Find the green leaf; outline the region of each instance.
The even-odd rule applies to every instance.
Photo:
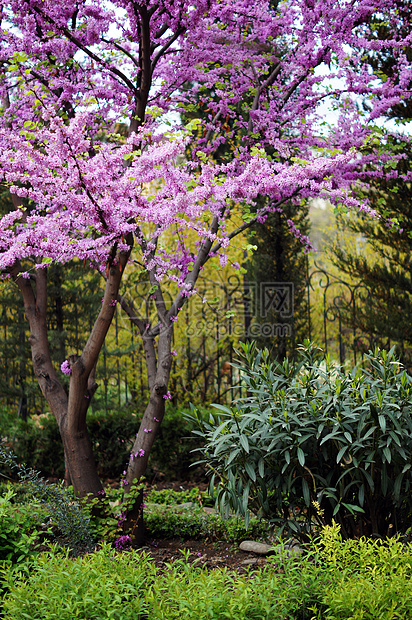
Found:
[[[388,446],[385,446],[383,449],[383,453],[385,457],[387,462],[390,463],[392,455],[391,456],[391,451]]]
[[[302,488],[304,499],[306,506],[309,506],[310,504],[310,496],[309,487],[307,482],[305,478],[303,478],[302,481]]]
[[[248,439],[246,435],[242,434],[241,436],[240,434],[240,442],[244,450],[248,453],[249,453],[249,444]]]
[[[303,451],[300,447],[298,447],[297,452],[297,457],[299,462],[302,467],[305,465],[305,455]]]
[[[251,480],[254,482],[256,481],[256,473],[252,465],[249,461],[246,461],[245,464],[245,469]]]
[[[348,449],[348,446],[343,446],[339,451],[336,457],[336,462],[339,464],[343,456]]]

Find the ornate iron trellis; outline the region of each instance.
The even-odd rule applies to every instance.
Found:
[[[217,271],[215,280],[202,279],[198,284],[197,294],[190,298],[179,320],[180,327],[175,331],[174,346],[179,354],[173,361],[171,388],[177,403],[195,399],[199,402],[226,402],[239,390],[239,378],[232,366],[237,341],[255,339],[256,330],[264,325],[269,333],[279,341],[288,338],[289,355],[295,343],[293,307],[290,303],[290,283],[263,283],[263,288],[235,274],[225,281]],[[356,363],[363,352],[374,346],[373,335],[360,332],[356,327],[356,315],[360,307],[365,308],[371,298],[369,289],[362,283],[351,284],[340,277],[329,273],[316,262],[311,270],[307,269],[305,292],[307,299],[307,337],[319,344],[341,365],[347,362]],[[117,410],[130,401],[146,401],[148,390],[142,342],[126,315],[117,309],[113,330],[101,354],[97,371],[97,380],[103,385],[94,398],[94,407],[107,410]],[[3,390],[0,394],[1,406],[17,408],[23,416],[26,408],[29,414],[47,412],[47,406],[38,388],[32,371],[28,341],[28,331],[21,309],[13,308],[4,299],[0,320],[0,336],[5,344],[13,337],[17,344],[12,347],[3,347],[0,362]],[[149,283],[139,282],[130,292],[140,316],[149,322],[156,321]],[[266,302],[273,305],[280,319],[278,323],[259,323],[259,315]],[[71,309],[75,319],[69,347],[75,351],[80,344],[80,324],[76,309]],[[8,384],[14,389],[3,389]]]
[[[359,354],[373,348],[374,340],[373,335],[360,332],[356,327],[357,308],[366,305],[371,298],[371,292],[363,282],[351,284],[338,276],[329,273],[315,261],[314,268],[311,272],[307,271],[306,287],[309,311],[308,316],[308,339],[321,343],[326,353],[331,354],[343,366],[347,360],[357,364]],[[314,324],[313,299],[316,289],[321,298],[321,307],[318,313],[321,319],[321,329]]]

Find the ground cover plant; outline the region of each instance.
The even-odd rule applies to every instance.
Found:
[[[200,507],[180,508],[176,506],[153,504],[148,503],[145,508],[144,519],[149,537],[153,536],[164,538],[178,537],[184,539],[198,539],[221,540],[238,543],[244,540],[254,540],[267,539],[269,535],[268,528],[256,518],[251,519],[246,531],[243,520],[233,516],[223,519],[217,514],[205,513]]]
[[[223,513],[232,510],[248,519],[249,509],[288,533],[304,539],[313,527],[338,521],[345,537],[355,537],[363,534],[384,537],[391,531],[406,532],[411,526],[412,504],[411,494],[412,472],[412,380],[395,357],[394,350],[369,352],[361,366],[347,371],[332,363],[319,348],[308,343],[300,349],[301,359],[295,366],[286,359],[282,364],[271,362],[267,351],[257,352],[251,344],[242,348],[243,360],[238,366],[246,383],[249,396],[238,400],[232,408],[215,404],[216,411],[207,422],[199,419],[197,433],[205,443],[199,451],[211,477],[210,487],[217,492],[217,500]]]
[[[12,502],[16,494],[10,486],[0,497],[0,564],[17,564],[23,561],[33,552],[33,548],[42,529],[41,525],[44,514],[38,505],[36,506],[33,502],[29,505],[15,504]]]
[[[0,571],[5,592],[2,609],[5,620],[47,620],[81,618],[85,620],[102,620],[106,618],[142,620],[160,620],[212,618],[216,620],[358,620],[407,620],[412,612],[412,583],[411,579],[412,549],[396,538],[381,540],[342,540],[337,523],[324,528],[319,538],[311,542],[303,555],[289,556],[281,545],[265,566],[254,569],[242,569],[242,573],[224,568],[208,570],[187,555],[160,568],[154,566],[147,552],[135,550],[120,553],[108,545],[82,557],[73,558],[56,546],[34,558],[29,564],[20,566],[17,570],[8,569]]]
[[[64,487],[60,484],[50,482],[41,477],[39,473],[24,464],[18,462],[14,454],[6,447],[0,446],[0,463],[2,468],[16,475],[23,484],[25,494],[24,498],[25,502],[20,502],[19,507],[25,517],[25,523],[20,523],[24,530],[20,532],[23,543],[35,523],[30,523],[28,516],[31,510],[32,519],[41,514],[50,530],[53,528],[55,538],[64,546],[67,546],[74,555],[89,552],[95,548],[89,517],[81,507],[70,489]],[[3,510],[10,509],[10,501],[16,494],[11,490],[7,490],[5,495],[0,498],[3,504]],[[19,531],[19,512],[14,515],[7,515],[15,520],[15,524],[10,530]],[[34,542],[36,534],[32,537],[30,532],[30,543]],[[4,519],[5,537],[7,529],[5,524],[8,519]]]

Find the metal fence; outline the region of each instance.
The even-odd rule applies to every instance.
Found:
[[[356,314],[359,307],[368,303],[369,291],[363,284],[352,284],[326,270],[316,263],[306,271],[304,317],[300,314],[300,325],[297,329],[295,301],[297,293],[292,283],[267,282],[255,283],[238,274],[224,280],[217,271],[214,280],[203,279],[198,284],[197,293],[189,299],[174,327],[174,353],[170,389],[174,402],[179,404],[191,401],[202,403],[228,401],[239,386],[239,378],[233,364],[237,342],[256,339],[260,343],[273,343],[282,354],[293,355],[295,347],[305,336],[321,346],[340,364],[356,363],[363,352],[373,346],[373,337],[356,329]],[[117,306],[113,325],[101,354],[96,374],[100,386],[91,406],[96,409],[115,410],[128,406],[138,407],[149,397],[142,341],[126,314]],[[21,415],[47,412],[47,404],[42,397],[33,374],[28,339],[28,331],[21,306],[4,296],[0,321],[1,346],[0,357],[0,405],[17,408]],[[62,313],[69,317],[60,333],[57,325],[50,320],[51,334],[57,350],[70,354],[80,351],[86,334],[102,296],[101,290],[93,290],[93,300],[88,302],[90,310],[84,317],[84,304],[80,309],[72,297]],[[151,323],[156,320],[150,284],[140,282],[128,291],[140,317]]]

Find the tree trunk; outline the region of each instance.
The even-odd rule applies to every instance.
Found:
[[[70,479],[76,495],[82,497],[90,493],[96,495],[103,489],[98,474],[86,423],[87,410],[97,386],[94,375],[99,354],[114,315],[118,292],[124,269],[131,251],[121,253],[118,258],[109,265],[108,274],[102,306],[81,356],[73,360],[70,380],[69,397],[59,379],[51,358],[47,330],[47,268],[39,268],[30,279],[23,278],[20,274],[22,270],[18,260],[10,271],[11,275],[22,293],[26,316],[30,329],[30,340],[34,372],[40,387],[58,424],[64,447],[66,471],[65,478]],[[127,240],[132,248],[133,240],[130,235]]]
[[[103,490],[103,487],[97,473],[97,469],[85,420],[80,421],[76,428],[68,428],[67,422],[60,429],[64,447],[65,459],[67,463],[70,480],[76,495],[80,497],[84,497],[90,494],[97,496],[99,492]],[[65,419],[67,421],[67,415]]]
[[[167,398],[168,386],[172,362],[171,348],[173,328],[169,327],[162,330],[159,335],[158,346],[158,362],[154,378],[151,367],[155,364],[152,354],[153,347],[145,346],[146,358],[148,366],[148,377],[153,377],[149,384],[150,390],[150,398],[144,414],[132,449],[126,476],[126,487],[133,484],[133,479],[139,481],[146,471],[149,456],[157,432],[163,419],[165,411],[165,402]]]

